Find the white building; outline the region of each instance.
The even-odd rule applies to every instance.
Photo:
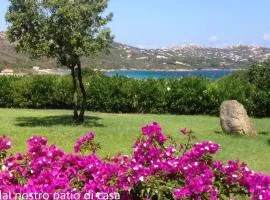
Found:
[[[14,70],[13,69],[9,69],[7,68],[1,71],[1,75],[14,75]]]

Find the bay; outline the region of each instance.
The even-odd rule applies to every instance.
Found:
[[[191,70],[183,71],[185,70],[178,71],[154,70],[118,70],[104,71],[105,75],[112,77],[113,76],[121,76],[138,79],[157,78],[155,79],[166,78],[182,78],[188,76],[200,76],[212,79],[218,79],[230,74],[236,70],[228,69],[205,69],[201,70]]]

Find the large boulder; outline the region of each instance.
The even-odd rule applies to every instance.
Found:
[[[229,101],[225,101],[221,104],[220,111],[220,121],[223,131],[231,133],[238,133],[242,135],[254,136],[257,134],[256,130],[254,126],[249,119],[246,110],[242,104],[235,100],[227,100]]]

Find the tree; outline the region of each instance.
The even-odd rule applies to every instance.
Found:
[[[69,68],[71,72],[73,82],[74,120],[81,122],[84,120],[84,115],[86,104],[86,94],[82,78],[81,67],[82,69],[80,58],[83,56],[94,56],[105,49],[108,49],[113,39],[110,29],[105,27],[112,18],[112,13],[105,15],[104,12],[108,4],[108,0],[10,0],[10,5],[6,14],[6,19],[9,25],[7,32],[7,36],[9,40],[15,47],[18,52],[28,53],[33,58],[38,58],[44,56],[51,58],[55,58],[60,64]],[[81,104],[78,103],[78,90],[82,94]]]

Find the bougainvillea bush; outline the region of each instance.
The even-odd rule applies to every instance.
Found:
[[[210,199],[236,199],[241,198],[259,200],[270,200],[270,175],[256,173],[248,168],[246,164],[235,161],[229,161],[225,164],[220,161],[213,159],[213,155],[220,149],[220,145],[209,141],[194,143],[194,137],[190,129],[182,129],[181,133],[187,137],[187,142],[178,145],[172,138],[165,135],[158,123],[153,123],[142,128],[142,134],[134,143],[132,156],[119,154],[111,158],[100,158],[95,153],[100,147],[94,140],[94,133],[91,132],[79,139],[74,146],[74,153],[66,153],[54,145],[48,145],[46,137],[34,136],[27,141],[28,149],[27,153],[7,156],[7,151],[12,145],[11,140],[4,136],[0,138],[1,163],[0,178],[0,194],[9,193],[10,198],[16,198],[16,194],[25,194],[46,193],[46,196],[39,196],[39,199],[56,199],[57,194],[69,194],[70,199],[122,199],[126,200],[133,199],[193,199],[197,200]],[[91,193],[91,196],[84,196]]]

